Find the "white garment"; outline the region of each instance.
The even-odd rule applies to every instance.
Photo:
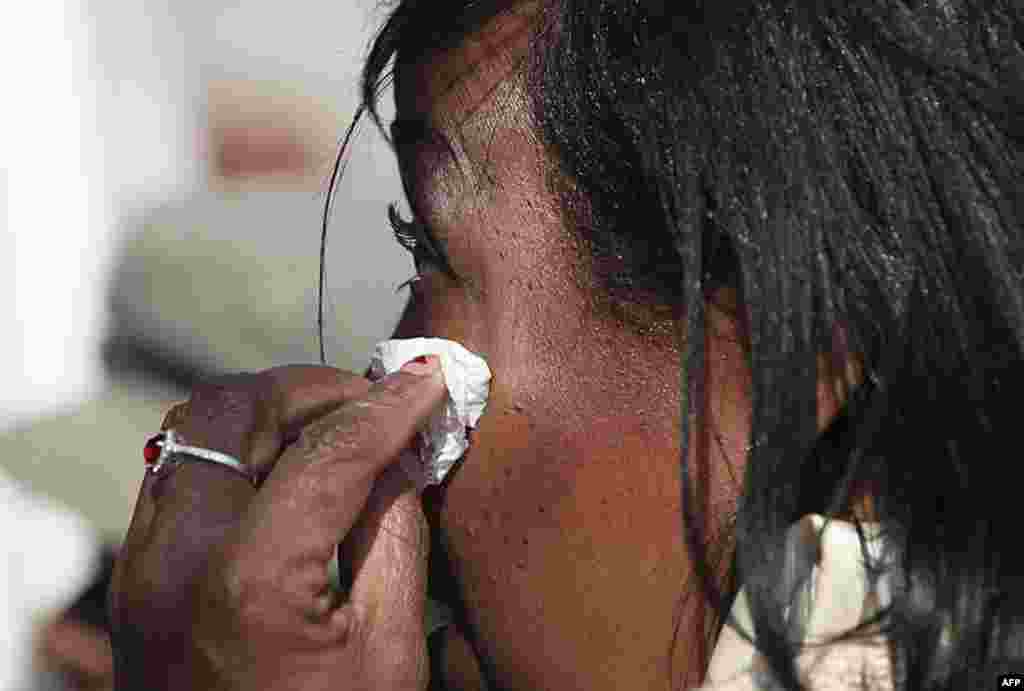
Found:
[[[75,513],[28,492],[0,471],[0,533],[3,537],[0,550],[0,691],[26,691],[33,687],[33,643],[38,627],[70,604],[91,580],[98,566],[98,541],[88,524]]]
[[[803,640],[809,643],[822,642],[865,621],[891,601],[890,583],[884,575],[872,584],[863,567],[862,551],[854,524],[833,520],[823,529],[825,518],[813,514],[798,522],[791,530],[787,546],[787,573],[794,574],[818,559],[798,600],[799,612],[794,612],[789,620],[804,630]],[[869,638],[831,644],[805,650],[797,659],[797,665],[807,687],[813,691],[890,691],[895,687],[889,649],[881,635]],[[694,691],[757,691],[766,687],[758,681],[769,667],[748,641],[728,626],[723,629],[710,661],[706,684]],[[745,594],[741,589],[730,613],[748,634],[753,630]],[[874,524],[862,524],[865,529],[869,554],[873,560],[881,555],[882,541]]]

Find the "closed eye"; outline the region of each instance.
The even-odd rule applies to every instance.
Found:
[[[388,221],[392,228],[396,241],[412,255],[418,272],[427,269],[439,269],[451,276],[456,277],[448,261],[429,228],[422,222],[416,219],[408,221],[401,218],[394,204],[389,204],[388,209]]]

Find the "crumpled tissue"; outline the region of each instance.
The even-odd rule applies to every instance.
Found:
[[[469,444],[466,429],[475,427],[485,408],[490,389],[491,371],[485,361],[456,342],[437,338],[389,339],[378,344],[371,358],[370,377],[374,380],[399,369],[402,365],[422,355],[438,355],[449,395],[444,407],[430,419],[426,430],[421,431],[419,456],[407,450],[400,458],[401,465],[420,490],[431,484],[440,484],[459,458],[464,454]]]

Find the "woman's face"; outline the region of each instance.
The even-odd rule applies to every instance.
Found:
[[[463,632],[502,686],[512,689],[583,688],[592,690],[667,687],[671,656],[677,676],[700,665],[698,597],[677,612],[680,597],[695,590],[681,526],[679,467],[679,355],[670,326],[641,333],[616,318],[591,280],[585,254],[574,240],[546,180],[554,168],[530,126],[520,63],[527,51],[528,17],[516,14],[494,22],[459,48],[396,73],[397,148],[413,207],[443,246],[460,283],[425,266],[395,337],[431,336],[455,340],[487,359],[494,376],[487,410],[474,434],[472,448],[441,491],[429,492],[426,501],[435,534],[443,545],[471,626]],[[707,424],[694,443],[706,447],[706,463],[691,462],[709,522],[732,510],[732,473],[741,474],[747,427],[743,358],[732,323],[713,310],[710,322]],[[676,613],[683,615],[678,641],[670,657]],[[426,123],[443,137],[418,137]]]

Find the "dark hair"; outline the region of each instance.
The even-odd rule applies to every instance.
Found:
[[[1010,474],[1024,373],[1024,291],[1022,287],[1024,184],[1024,4],[1019,0],[709,0],[547,0],[540,11],[526,75],[534,121],[563,178],[573,181],[587,213],[572,215],[577,230],[595,254],[625,257],[624,267],[605,277],[607,287],[682,307],[684,419],[701,414],[705,299],[715,286],[735,286],[749,339],[752,403],[751,451],[735,515],[732,587],[717,579],[695,516],[692,481],[687,471],[688,425],[682,425],[683,521],[691,547],[698,555],[704,593],[723,622],[738,584],[746,588],[755,625],[752,634],[782,687],[796,689],[795,644],[785,636],[784,601],[776,597],[786,530],[806,513],[847,516],[854,489],[867,488],[900,577],[880,622],[893,645],[900,689],[987,688],[998,673],[1024,669],[1024,584],[1014,510],[1022,501]],[[514,2],[477,0],[402,0],[374,42],[363,74],[363,108],[380,124],[375,105],[391,59],[406,61],[457,43]],[[818,356],[844,363],[849,353],[859,360],[863,376],[828,429],[819,433],[817,419]]]

